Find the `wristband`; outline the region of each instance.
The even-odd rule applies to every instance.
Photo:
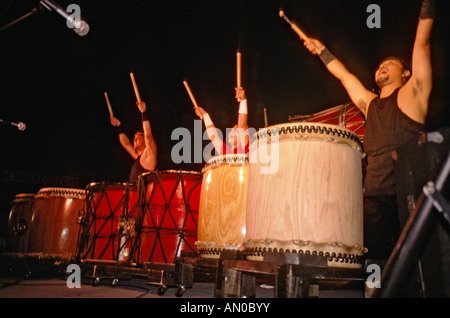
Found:
[[[424,0],[422,4],[422,5],[419,18],[424,19],[434,19],[435,17],[435,1],[433,0]]]
[[[247,101],[248,100],[244,99],[240,101],[238,113],[241,114],[248,114]]]
[[[327,48],[324,48],[322,52],[319,56],[319,57],[325,65],[327,65],[336,58]]]
[[[120,125],[118,126],[116,126],[117,132],[119,135],[123,133],[124,133],[124,128]]]
[[[141,113],[142,115],[142,119],[143,123],[145,121],[150,121],[149,115],[147,111],[145,111]]]

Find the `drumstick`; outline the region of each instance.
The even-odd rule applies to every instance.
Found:
[[[141,99],[139,93],[136,83],[135,79],[134,74],[130,72],[130,75],[134,89],[137,100],[139,104],[141,103]]]
[[[199,108],[198,107],[198,106],[192,93],[187,82],[188,81],[183,81],[183,83],[190,97],[195,109]]]
[[[266,108],[264,108],[264,117],[265,127],[269,126],[268,125],[267,114]]]
[[[279,13],[280,17],[284,19],[291,27],[300,37],[302,40],[308,42],[309,40],[309,39],[306,35],[300,28],[287,18],[287,16],[285,15],[283,10],[280,10]],[[316,47],[316,51],[319,55],[321,53]]]
[[[236,53],[237,57],[237,88],[239,89],[241,86],[241,54],[239,51]],[[238,101],[240,101],[240,98],[238,98]]]
[[[105,97],[107,104],[110,114],[111,117],[115,117],[114,116],[110,102],[108,96],[107,92],[104,92]]]

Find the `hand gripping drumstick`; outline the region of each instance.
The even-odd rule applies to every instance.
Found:
[[[279,13],[280,17],[284,19],[291,27],[300,37],[303,41],[309,41],[309,39],[303,31],[291,21],[290,21],[284,13],[284,11],[280,10]],[[317,55],[321,53],[319,49],[316,48]]]
[[[136,83],[135,79],[134,74],[130,72],[130,75],[134,89],[137,100],[139,104],[141,103],[141,99],[139,93]]]

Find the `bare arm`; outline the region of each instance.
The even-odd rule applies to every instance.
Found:
[[[112,125],[118,129],[119,133],[119,140],[123,148],[136,160],[139,155],[135,150],[133,145],[130,140],[127,136],[122,130],[121,128],[121,124],[120,120],[115,117],[111,116],[110,118],[111,122]]]
[[[221,137],[217,129],[213,123],[209,115],[203,108],[199,107],[195,108],[196,115],[198,115],[200,119],[204,120],[206,131],[215,149],[218,154],[222,154],[223,142]]]
[[[146,146],[141,156],[140,161],[141,165],[146,169],[152,171],[156,168],[157,162],[157,147],[152,132],[150,121],[148,117],[148,113],[146,111],[146,105],[142,100],[138,106],[143,116],[142,121],[144,133],[145,146]]]
[[[309,38],[309,41],[305,41],[304,44],[311,53],[317,55],[320,51],[320,56],[330,73],[340,81],[346,90],[351,100],[366,116],[367,114],[367,108],[373,98],[377,97],[377,95],[364,87],[360,80],[349,71],[341,61],[336,58],[326,49],[324,45],[317,40]]]
[[[418,122],[424,123],[425,121],[428,110],[428,102],[432,88],[432,68],[431,59],[430,40],[434,19],[430,18],[420,18],[418,23],[415,40],[413,48],[412,61],[412,74],[409,80],[399,91],[399,106],[406,115]],[[431,1],[424,1],[424,5],[426,3]]]

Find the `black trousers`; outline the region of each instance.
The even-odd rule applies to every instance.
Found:
[[[365,259],[388,259],[399,237],[400,229],[398,210],[397,199],[395,195],[385,195],[381,196],[365,196],[363,201],[364,211],[364,244],[368,251],[365,255]]]

